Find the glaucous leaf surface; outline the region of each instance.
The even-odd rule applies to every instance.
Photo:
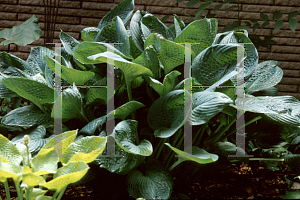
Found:
[[[34,74],[33,70],[29,64],[20,58],[11,54],[4,52],[0,54],[0,66],[1,72],[5,69],[11,66],[17,68],[30,74],[34,75]]]
[[[93,27],[86,27],[88,28],[84,28],[81,32],[81,37],[84,42],[88,41],[89,42],[94,42],[96,35],[99,33],[100,29]]]
[[[130,32],[133,40],[136,46],[139,50],[143,52],[144,50],[144,43],[142,35],[143,34],[142,31],[140,23],[143,16],[144,14],[145,16],[145,12],[137,10],[133,16],[130,22]]]

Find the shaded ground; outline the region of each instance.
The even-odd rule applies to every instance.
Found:
[[[233,164],[229,169],[222,172],[214,178],[203,178],[191,184],[191,185],[186,191],[175,191],[172,196],[173,198],[178,197],[177,193],[182,193],[186,195],[191,199],[280,199],[279,195],[285,194],[285,192],[288,188],[287,184],[284,177],[287,175],[287,172],[265,170],[262,166],[255,170],[252,169],[245,164],[237,165]],[[69,186],[62,198],[62,200],[95,200],[100,199],[96,192],[88,185],[78,185],[73,188]],[[17,195],[15,189],[11,187],[11,199],[15,199]],[[5,190],[1,188],[0,192],[2,199],[5,199]],[[179,198],[183,200],[183,197]]]

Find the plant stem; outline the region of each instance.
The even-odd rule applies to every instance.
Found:
[[[17,191],[18,199],[23,199],[23,191],[20,191],[19,183],[14,180],[15,186]]]
[[[30,194],[33,187],[29,187],[27,188],[26,199],[29,200],[30,198]]]
[[[180,161],[179,160],[175,162],[169,169],[169,171],[173,170],[179,163],[180,165]]]
[[[56,190],[51,199],[51,200],[55,200],[56,197],[59,193],[60,192]]]
[[[125,80],[126,84],[128,97],[129,102],[132,101],[132,95],[131,86],[131,82],[127,81],[127,79]],[[135,119],[135,110],[131,115],[133,120]]]
[[[59,197],[58,195],[57,200],[60,200],[64,193],[67,187],[66,185],[60,192]]]
[[[10,199],[10,193],[8,184],[8,180],[7,178],[4,184],[5,185],[6,197],[8,199]]]

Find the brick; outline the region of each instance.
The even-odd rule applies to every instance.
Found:
[[[279,84],[275,86],[278,90],[280,92],[293,92],[297,93],[298,91],[298,87],[300,86],[294,85],[285,85]]]
[[[174,21],[174,20],[173,16],[171,16],[163,23],[173,23]],[[163,15],[155,14],[155,15],[159,20],[163,20],[161,19],[167,15]]]
[[[242,10],[248,12],[257,12],[270,13],[274,13],[276,11],[280,11],[282,13],[288,13],[292,12],[296,10],[300,10],[300,7],[294,7],[296,6],[291,7],[281,6],[277,6],[259,5],[242,5]]]
[[[38,45],[31,45],[29,44],[25,46],[19,46],[18,49],[19,52],[29,52],[30,54],[31,50],[31,47],[35,47]]]
[[[272,51],[270,52],[277,53],[289,53],[296,54],[300,54],[300,48],[295,46],[296,47],[290,46],[281,46],[275,45],[272,47]]]
[[[56,23],[60,23],[73,24],[80,24],[80,18],[78,17],[71,17],[57,16],[56,21]],[[18,17],[19,20],[24,20],[24,21],[28,19],[33,15],[29,14],[19,14]],[[35,16],[38,20],[40,22],[44,22],[44,15],[35,15]]]
[[[63,30],[65,33],[71,36],[76,39],[80,38],[79,37],[79,34],[81,33],[75,32],[68,32]],[[54,38],[57,38],[58,39],[60,35],[61,31],[60,30],[58,31],[54,31]],[[43,30],[41,37],[44,37],[44,32]]]
[[[284,74],[283,73],[284,77],[300,77],[300,70],[283,70]]]
[[[277,5],[281,5],[294,6],[300,6],[300,1],[294,0],[275,0],[275,4]]]
[[[220,7],[218,11],[215,12],[221,11],[224,11],[228,8],[232,6],[236,6],[238,5],[234,3],[231,3],[227,4],[223,4],[221,8]],[[212,2],[208,8],[206,9],[211,10],[212,10],[211,13],[211,14],[214,13],[213,10],[215,6],[220,4],[222,2],[216,3],[218,2],[213,2],[213,4]],[[238,10],[237,6],[236,8],[231,8],[230,10],[236,11]],[[240,5],[240,11],[241,9],[241,3]]]
[[[298,78],[283,77],[280,83],[280,84],[293,85],[300,85],[300,79]]]
[[[84,9],[99,10],[107,10],[109,11],[117,5],[115,4],[107,3],[103,3],[87,2],[83,2],[82,4],[82,8]]]
[[[187,14],[196,16],[195,15],[197,14],[198,10],[194,9],[188,9],[176,8],[170,7],[154,6],[147,6],[146,11],[147,11],[153,14],[167,14],[165,15],[171,14],[169,15],[176,14]],[[207,11],[206,11],[207,13],[209,12]]]
[[[12,52],[10,53],[24,60],[25,61],[26,61],[29,55],[29,53],[19,52]]]
[[[65,7],[66,8],[80,8],[80,1],[60,1],[59,6],[59,8]],[[21,5],[27,5],[40,6],[44,6],[44,1],[38,0],[20,0],[19,3]],[[56,1],[56,3],[55,7],[57,7],[58,3],[58,1]],[[51,5],[54,6],[53,1],[52,1]]]
[[[12,13],[0,12],[0,19],[3,20],[7,19],[10,20],[17,20],[17,13]]]
[[[11,27],[19,25],[24,22],[20,21],[15,21],[1,20],[1,26],[0,31],[6,28],[13,28]]]
[[[157,0],[137,0],[133,3],[135,3],[135,5],[145,5],[149,6],[147,5],[155,6],[153,5],[158,6],[168,6],[173,7],[177,6],[177,4],[176,0],[163,0],[165,1]],[[115,3],[119,3],[120,2],[124,0],[115,0]]]
[[[274,4],[273,0],[240,0],[240,3],[245,4],[255,4],[268,5],[272,5]]]
[[[276,33],[274,30],[274,36],[280,37],[291,38],[300,38],[300,31],[284,30],[278,30]]]
[[[56,24],[55,26],[55,30],[58,31],[63,30],[65,32],[76,32],[78,33],[82,31],[86,26],[80,25],[74,25],[60,24]],[[38,23],[39,27],[43,30],[44,30],[44,23]]]
[[[81,25],[85,25],[93,27],[97,27],[98,25],[101,20],[102,19],[96,18],[81,18]]]
[[[105,3],[112,3],[115,1],[113,0],[85,0],[85,2],[92,2]]]
[[[300,56],[296,54],[291,54],[275,53],[259,53],[259,57],[263,59],[281,61],[300,61]]]
[[[236,19],[237,21],[238,13],[239,12],[233,11],[229,12],[228,14],[224,11],[219,11],[215,13],[215,18],[227,18]],[[241,20],[246,19],[244,20],[249,20],[249,18],[259,19],[260,17],[260,13],[244,12],[240,12],[240,18]],[[268,14],[269,19],[272,19],[270,18],[274,15],[266,13],[267,16]]]
[[[289,69],[300,70],[300,62],[289,62],[279,61],[277,65],[278,66],[282,68],[283,69]]]
[[[22,6],[18,5],[14,6],[8,5],[1,5],[0,10],[1,11],[9,12],[26,13],[39,14],[43,14],[44,12],[44,7],[27,6]]]
[[[7,52],[8,50],[8,45],[0,45],[0,53],[5,52],[3,51]],[[10,51],[17,51],[16,44],[10,44]],[[3,38],[2,40],[4,40]]]
[[[300,39],[296,38],[282,38],[274,37],[273,40],[276,41],[278,45],[292,45],[299,46],[300,44]]]
[[[292,93],[282,92],[278,92],[278,96],[292,96],[298,99],[299,101],[300,99],[300,93]]]
[[[9,4],[17,4],[18,2],[18,0],[0,0],[1,5],[2,3]]]

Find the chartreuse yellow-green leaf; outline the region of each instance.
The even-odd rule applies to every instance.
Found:
[[[59,158],[58,156],[54,156],[56,152],[55,151],[53,148],[52,150],[44,153],[38,153],[31,161],[32,170],[35,175],[42,175],[52,173],[56,173],[57,171],[57,164],[59,160]]]
[[[74,69],[69,68],[63,65],[61,65],[62,73],[61,74],[62,79],[63,79],[69,83],[72,84],[75,82],[76,85],[83,85],[90,79],[96,75],[92,72],[88,71],[82,71]],[[55,66],[57,66],[61,64],[57,62],[57,61],[45,55],[44,58],[46,62],[48,67],[54,72],[55,70]]]
[[[7,163],[9,162],[10,163],[14,165],[19,166],[21,162],[23,159],[20,153],[16,147],[14,146],[12,142],[1,134],[0,135],[0,161]]]
[[[67,131],[50,139],[42,148],[38,154],[39,156],[39,154],[43,155],[51,151],[56,148],[61,148],[60,151],[61,152],[56,152],[60,155],[61,153],[63,154],[65,150],[75,139],[77,135],[78,129],[71,131]]]
[[[36,198],[40,196],[41,197],[46,197],[47,199],[47,196],[43,196],[47,191],[48,190],[43,190],[39,188],[32,188],[31,192],[30,193],[30,199],[25,199],[28,200],[35,200],[39,199],[41,200],[41,198]],[[25,190],[25,192],[23,196],[24,197],[26,198],[27,192],[27,190]],[[50,199],[49,200],[52,198],[50,196]]]
[[[64,164],[68,164],[73,161],[82,161],[86,163],[89,163],[93,161],[102,153],[106,146],[106,143],[107,137],[92,136],[88,136],[70,144],[66,149],[64,152],[65,155],[72,156],[70,157],[60,157],[60,161]]]
[[[22,174],[23,169],[22,168],[20,165],[16,165],[10,162],[3,162],[1,159],[0,162],[0,174],[1,180],[9,178],[13,178],[14,180],[18,180]]]
[[[81,161],[73,161],[58,169],[56,173],[54,174],[53,179],[45,184],[41,185],[51,190],[54,190],[59,191],[63,188],[70,184],[80,180],[86,173],[88,171],[89,167],[85,162]]]
[[[28,187],[32,187],[37,185],[44,184],[46,183],[43,177],[42,177],[38,175],[33,174],[31,170],[28,166],[24,166],[24,168],[22,176],[22,180],[26,183]]]

